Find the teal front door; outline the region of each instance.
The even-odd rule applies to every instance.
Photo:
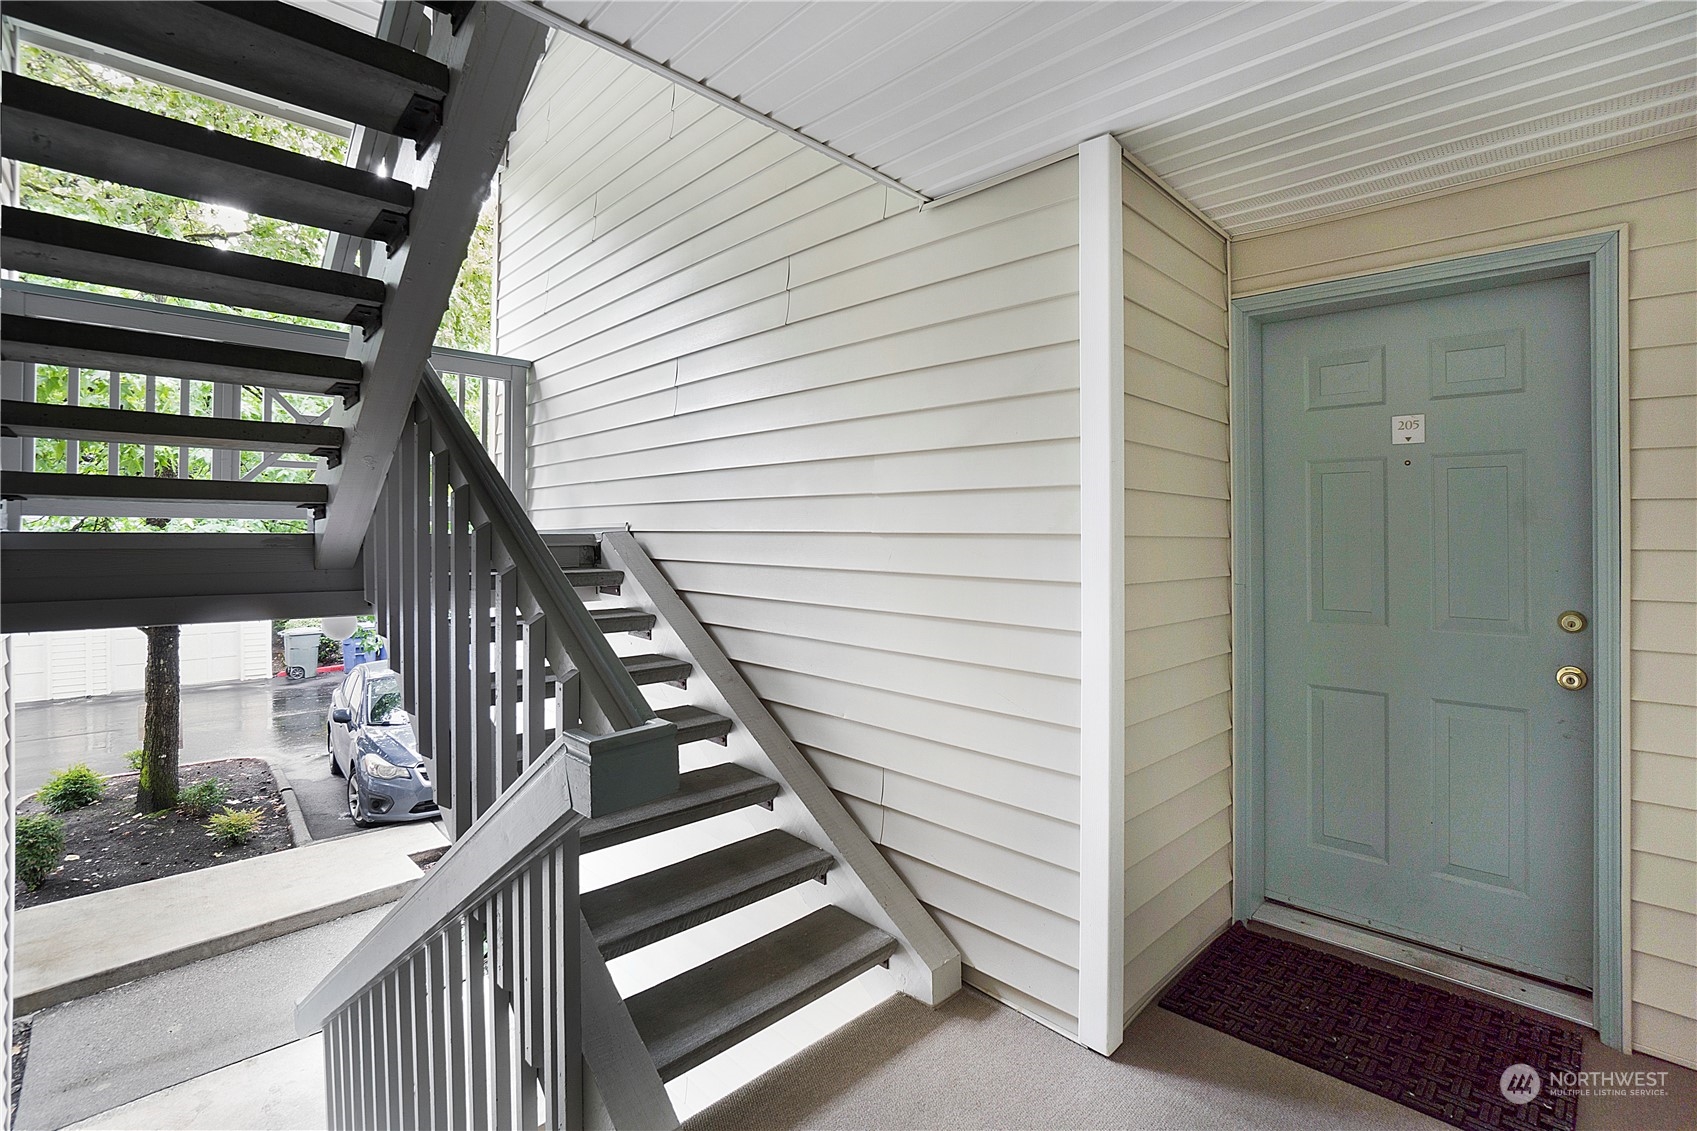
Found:
[[[1589,988],[1593,974],[1592,690],[1557,683],[1562,668],[1589,673],[1595,641],[1587,623],[1592,599],[1588,291],[1585,277],[1572,276],[1281,322],[1262,328],[1267,895],[1274,900],[1561,983]]]

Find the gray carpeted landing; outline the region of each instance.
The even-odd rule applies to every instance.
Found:
[[[1131,1024],[1121,1049],[1105,1059],[968,988],[935,1011],[900,995],[684,1124],[688,1131],[750,1131],[768,1128],[864,1129],[868,1131],[974,1128],[1243,1128],[1264,1131],[1319,1131],[1330,1128],[1445,1128],[1440,1122],[1160,1009],[1147,1009]]]

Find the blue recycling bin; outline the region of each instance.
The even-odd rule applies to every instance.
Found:
[[[350,637],[342,641],[343,668],[346,673],[361,665],[386,658],[386,648],[380,638],[373,651],[362,651],[357,637]]]

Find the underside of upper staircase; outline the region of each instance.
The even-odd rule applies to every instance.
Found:
[[[362,549],[375,497],[406,421],[472,229],[543,37],[536,26],[496,6],[452,6],[390,5],[383,38],[367,36],[283,3],[105,2],[8,3],[4,17],[43,32],[354,124],[360,164],[335,164],[10,73],[0,77],[0,151],[4,158],[321,229],[356,250],[330,266],[276,260],[18,207],[0,208],[0,266],[14,272],[346,325],[343,336],[268,323],[8,283],[0,325],[7,376],[0,404],[0,483],[8,577],[0,628],[21,631],[364,611]],[[246,543],[233,535],[132,536],[18,532],[28,516],[57,515],[100,530],[100,519],[136,519],[162,529],[174,519],[271,520],[273,533]],[[66,371],[61,402],[38,396],[37,375]],[[110,395],[88,404],[76,374],[97,373]],[[190,408],[191,382],[211,384],[211,416]],[[132,387],[145,379],[145,401],[138,406]],[[60,453],[44,466],[36,452]]]

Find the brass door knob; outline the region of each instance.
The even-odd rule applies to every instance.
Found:
[[[1588,685],[1588,674],[1581,668],[1569,665],[1561,667],[1556,674],[1555,679],[1558,684],[1565,689],[1572,691],[1580,691]]]

